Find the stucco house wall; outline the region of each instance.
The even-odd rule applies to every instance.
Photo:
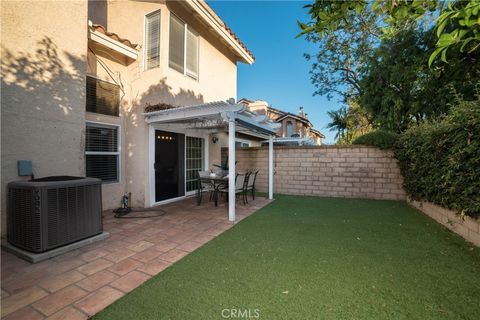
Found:
[[[6,182],[19,179],[17,175],[17,160],[32,160],[35,176],[64,175],[85,176],[85,122],[96,122],[120,126],[120,167],[119,182],[103,184],[103,209],[112,209],[119,206],[122,195],[128,192],[133,194],[133,206],[150,206],[149,168],[152,164],[149,159],[149,126],[145,123],[143,114],[146,104],[168,103],[175,106],[190,105],[236,98],[237,64],[238,58],[212,29],[208,28],[184,3],[159,1],[107,1],[76,0],[59,2],[24,1],[20,2],[1,2],[2,54],[2,227],[5,231]],[[169,21],[171,11],[192,27],[199,35],[199,79],[193,79],[168,67]],[[119,84],[122,92],[119,118],[86,112],[86,75]],[[95,23],[102,24],[109,31],[140,45],[138,61],[130,61],[123,56],[88,39],[89,32],[88,19]],[[147,71],[143,69],[144,27],[144,15],[156,10],[161,11],[160,66]],[[211,140],[212,134],[205,134],[210,163],[219,163],[221,143],[213,144]]]
[[[237,65],[235,55],[188,11],[183,6],[176,2],[108,1],[103,18],[97,15],[97,19],[107,21],[107,31],[114,32],[136,44],[140,44],[139,58],[136,62],[126,65],[116,64],[110,60],[110,68],[120,74],[125,88],[125,94],[123,98],[120,119],[112,119],[113,123],[120,121],[123,139],[121,157],[122,169],[120,183],[104,184],[104,207],[109,209],[117,206],[123,193],[132,192],[133,206],[146,206],[150,205],[148,181],[149,177],[149,126],[145,123],[143,113],[146,105],[164,103],[176,106],[191,105],[214,101],[236,98]],[[173,12],[195,30],[199,35],[199,78],[193,79],[168,67],[169,41],[169,26],[170,12]],[[146,71],[143,66],[144,42],[144,15],[160,9],[160,66]],[[209,166],[219,162],[221,142],[213,145],[210,134],[205,140],[208,145]],[[94,115],[87,114],[87,121]],[[98,6],[96,3],[92,10]]]
[[[75,1],[49,2],[47,11],[45,2],[35,1],[1,1],[1,64],[2,68],[1,95],[1,198],[2,234],[5,234],[6,192],[6,184],[11,181],[28,178],[22,178],[17,175],[17,160],[31,160],[33,164],[33,171],[36,177],[55,175],[85,175],[84,149],[85,105],[85,82],[87,39],[87,1]]]
[[[132,67],[122,55],[111,52],[106,53],[104,48],[100,47],[92,41],[89,41],[89,49],[87,55],[87,75],[102,80],[119,85],[121,98],[120,100],[119,117],[112,116],[95,113],[86,112],[85,117],[86,122],[117,125],[119,129],[120,153],[120,173],[118,182],[106,183],[102,184],[102,200],[104,209],[111,209],[119,207],[123,195],[127,192],[126,183],[126,169],[128,153],[128,145],[126,133],[127,124],[131,120],[129,116],[129,108],[131,97],[130,74],[128,69]],[[132,65],[138,64],[138,62],[133,62]]]

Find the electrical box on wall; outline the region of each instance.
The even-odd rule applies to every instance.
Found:
[[[17,164],[18,168],[18,175],[21,176],[30,176],[33,174],[32,167],[32,161],[28,160],[18,160]]]

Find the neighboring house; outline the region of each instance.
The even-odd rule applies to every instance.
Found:
[[[217,139],[215,133],[185,128],[171,131],[168,125],[153,128],[144,120],[144,112],[174,107],[193,105],[236,98],[237,62],[252,64],[255,59],[248,49],[203,0],[177,1],[83,1],[43,2],[1,2],[2,56],[2,225],[5,226],[6,185],[9,181],[29,178],[17,176],[17,160],[32,160],[34,176],[67,175],[99,177],[103,180],[103,208],[110,209],[120,206],[121,197],[128,192],[132,192],[133,206],[146,206],[193,192],[196,171],[203,170],[220,161],[222,143],[212,143]],[[150,167],[161,173],[165,161],[170,162],[174,172],[160,184],[149,184]]]
[[[282,139],[285,141],[294,141],[286,138],[300,138],[299,141],[303,141],[306,138],[310,140],[312,144],[319,145],[323,144],[324,135],[319,131],[313,128],[312,124],[301,106],[299,109],[299,113],[295,114],[283,111],[269,106],[266,101],[258,100],[253,101],[243,98],[237,101],[246,105],[251,111],[259,114],[268,116],[272,120],[280,124],[281,124],[277,132],[278,139],[279,143]]]

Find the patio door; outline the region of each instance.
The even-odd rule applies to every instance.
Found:
[[[188,136],[186,138],[186,191],[187,193],[198,190],[198,171],[203,171],[205,167],[205,141],[203,138]]]
[[[155,161],[154,165],[155,175],[155,201],[157,202],[180,197],[185,195],[185,138],[185,134],[174,133],[165,131],[155,130]]]

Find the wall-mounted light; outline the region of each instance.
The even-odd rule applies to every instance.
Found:
[[[213,144],[214,142],[214,144],[218,141],[218,137],[214,136],[213,136],[211,140]]]
[[[163,136],[158,135],[157,138],[159,140],[168,140],[172,141],[176,139],[175,138],[171,136],[165,136],[161,135]]]

